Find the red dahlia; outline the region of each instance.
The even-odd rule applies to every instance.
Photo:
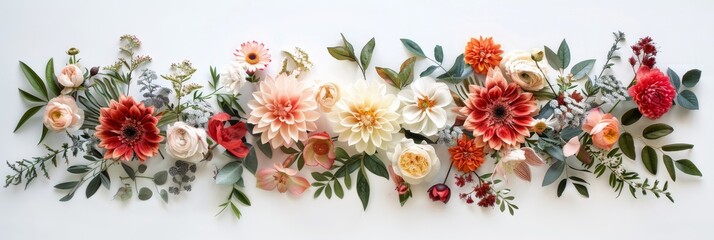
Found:
[[[676,95],[676,91],[669,78],[657,68],[652,69],[646,66],[641,66],[638,71],[636,77],[636,84],[628,89],[628,92],[638,106],[640,112],[645,116],[651,119],[658,119],[667,112],[671,107],[674,99]]]
[[[469,86],[470,90],[469,97],[465,102],[466,106],[460,109],[460,113],[466,116],[464,124],[465,129],[473,131],[473,135],[477,137],[481,137],[483,142],[488,143],[489,147],[493,149],[499,150],[503,147],[513,146],[525,142],[525,137],[529,135],[529,127],[533,119],[532,114],[538,110],[536,102],[532,94],[524,92],[516,83],[507,83],[505,79],[501,74],[500,69],[496,68],[489,74],[486,80],[485,87],[474,85]]]
[[[149,158],[158,152],[159,143],[164,139],[159,135],[160,131],[156,125],[160,118],[153,115],[154,107],[147,107],[142,103],[135,102],[132,97],[121,96],[118,102],[112,100],[108,108],[102,108],[100,113],[99,124],[96,128],[95,136],[100,140],[99,147],[106,149],[104,159],[117,159],[128,161],[134,156],[143,161]]]

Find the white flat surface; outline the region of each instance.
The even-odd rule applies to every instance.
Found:
[[[398,38],[411,38],[429,52],[437,42],[444,47],[446,60],[450,61],[461,52],[469,37],[492,36],[507,50],[557,45],[565,37],[571,47],[573,62],[596,57],[598,71],[612,42],[612,31],[623,30],[631,43],[647,34],[654,38],[661,50],[657,60],[661,68],[671,67],[681,74],[692,68],[699,68],[705,73],[696,89],[702,110],[689,113],[677,107],[660,121],[675,125],[675,133],[667,138],[667,143],[688,142],[696,145],[693,152],[675,153],[673,158],[691,158],[705,174],[701,179],[678,174],[678,182],[670,185],[677,204],[649,196],[634,200],[625,192],[618,200],[604,179],[585,178],[591,182],[589,199],[582,198],[570,185],[562,198],[555,197],[556,185],[539,187],[546,168],[534,170],[534,183],[511,182],[519,209],[515,216],[464,204],[454,195],[448,205],[428,201],[425,192],[427,186],[414,187],[414,198],[400,208],[391,182],[372,176],[370,206],[363,212],[355,191],[347,191],[344,200],[312,199],[312,189],[300,198],[255,189],[253,177],[246,178],[247,192],[254,205],[242,208],[243,218],[237,221],[227,214],[214,217],[229,189],[212,183],[212,171],[217,161],[202,166],[192,192],[173,199],[167,206],[159,200],[122,202],[111,200],[119,181],[113,181],[112,191],[101,190],[89,201],[80,194],[66,204],[57,200],[64,195],[51,187],[70,178],[63,168],[51,170],[51,180],[39,179],[26,190],[19,186],[0,190],[0,239],[275,239],[289,237],[320,239],[400,239],[404,238],[443,239],[468,238],[483,239],[529,237],[536,239],[632,239],[711,239],[714,235],[711,225],[714,179],[709,136],[714,136],[711,122],[714,99],[704,92],[713,90],[709,80],[714,72],[713,21],[714,4],[706,1],[645,1],[637,2],[611,1],[599,3],[577,4],[572,1],[375,1],[250,1],[125,1],[6,1],[0,16],[0,72],[3,112],[0,150],[3,162],[44,154],[36,144],[41,122],[37,117],[15,135],[12,130],[27,105],[17,94],[17,87],[29,89],[18,66],[18,59],[35,68],[42,68],[51,56],[59,64],[67,59],[64,53],[69,47],[79,47],[83,64],[107,66],[117,57],[118,36],[126,33],[137,34],[144,43],[142,52],[155,58],[149,68],[165,74],[170,63],[188,58],[200,69],[193,80],[203,83],[209,78],[208,66],[224,66],[241,42],[255,39],[268,45],[274,60],[268,72],[277,73],[280,51],[299,46],[310,52],[315,66],[308,78],[353,82],[361,76],[353,64],[332,59],[324,48],[340,44],[340,31],[359,49],[373,35],[377,43],[371,66],[397,67],[408,55]],[[149,172],[164,168],[169,161],[151,160]],[[617,65],[621,79],[631,78],[627,63]],[[629,168],[649,176],[639,162],[628,163]],[[56,147],[64,136],[48,136],[47,143]],[[658,179],[668,179],[662,163]],[[449,156],[443,147],[438,153],[444,160]],[[260,158],[260,166],[269,166],[269,160]],[[3,176],[11,171],[3,166],[0,170]],[[372,67],[367,76],[377,77]],[[421,61],[417,69],[424,69],[426,63]]]

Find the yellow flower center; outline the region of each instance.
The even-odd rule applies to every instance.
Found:
[[[375,125],[376,125],[377,121],[376,113],[375,110],[369,107],[364,107],[366,108],[358,109],[356,112],[355,118],[360,122],[358,124],[364,127],[370,128]]]
[[[533,127],[533,131],[537,133],[541,133],[546,130],[547,126],[547,124],[546,123],[542,121],[538,121]]]
[[[603,138],[609,143],[613,143],[617,141],[619,137],[618,135],[619,135],[618,131],[616,131],[609,129],[605,129],[603,132]]]
[[[51,115],[51,119],[56,120],[60,119],[63,115],[61,111],[55,110],[57,111],[52,111]]]
[[[398,163],[401,170],[406,173],[415,177],[421,177],[427,174],[430,168],[430,164],[427,160],[426,157],[420,154],[411,152],[407,152],[402,154],[399,158],[399,162]]]
[[[428,110],[435,105],[435,101],[428,98],[428,96],[424,96],[423,98],[419,98],[417,102],[417,105],[420,110],[424,111]]]
[[[252,52],[248,54],[247,54],[245,58],[245,61],[251,65],[256,64],[260,62],[260,58],[258,57],[257,53]]]

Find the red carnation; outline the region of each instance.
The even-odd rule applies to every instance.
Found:
[[[651,119],[658,119],[668,111],[671,107],[674,99],[676,95],[676,91],[674,87],[667,76],[657,68],[652,69],[646,66],[641,66],[636,75],[636,84],[628,89],[629,94],[638,106],[640,112],[645,116]]]
[[[244,143],[242,139],[247,134],[247,129],[244,122],[239,122],[228,127],[225,127],[225,122],[230,119],[230,115],[226,113],[218,113],[211,118],[208,123],[208,133],[210,137],[234,156],[242,158],[247,156],[249,149]]]

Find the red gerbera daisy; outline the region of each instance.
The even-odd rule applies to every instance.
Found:
[[[121,96],[118,102],[112,100],[108,108],[102,108],[100,113],[99,124],[96,128],[96,137],[100,140],[99,147],[106,149],[104,159],[117,159],[128,161],[132,159],[132,156],[136,156],[139,160],[144,161],[158,152],[159,143],[164,139],[159,135],[160,131],[156,125],[160,117],[153,116],[154,107],[147,107],[142,103],[136,103],[132,97]]]
[[[493,149],[499,150],[503,147],[515,146],[521,143],[525,142],[525,137],[529,135],[529,127],[533,119],[532,114],[538,109],[535,99],[531,93],[522,92],[521,88],[515,83],[507,83],[505,79],[501,74],[500,69],[496,68],[487,77],[484,88],[477,85],[470,85],[470,90],[469,97],[465,102],[466,106],[460,109],[460,113],[466,117],[464,124],[465,129],[473,131],[473,135],[477,137],[481,137],[483,142],[488,143],[489,147]]]

